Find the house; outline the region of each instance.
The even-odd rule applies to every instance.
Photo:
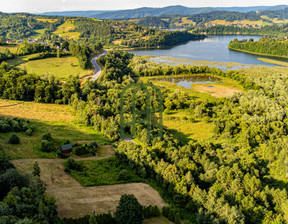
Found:
[[[68,153],[72,152],[73,147],[71,142],[70,144],[69,142],[69,144],[62,145],[61,148],[61,152],[64,153]]]
[[[6,40],[7,45],[8,43],[12,43],[12,40]]]

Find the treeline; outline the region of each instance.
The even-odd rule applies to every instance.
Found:
[[[19,100],[26,100],[38,102],[66,104],[68,103],[73,93],[80,93],[80,83],[78,77],[70,77],[65,83],[61,84],[53,76],[49,77],[43,79],[36,75],[28,74],[24,71],[18,70],[14,68],[11,68],[8,64],[3,62],[0,66],[0,98],[4,99]]]
[[[287,52],[288,46],[288,41],[286,40],[277,39],[273,38],[262,38],[258,40],[260,41],[253,41],[253,39],[247,40],[238,40],[237,38],[235,39],[229,43],[228,47],[233,50],[237,50],[249,52],[253,53],[264,54],[274,56],[278,56],[287,57],[288,55],[288,50]]]
[[[0,146],[0,217],[0,223],[10,224],[21,223],[59,223],[55,202],[55,200],[44,195],[45,189],[43,182],[40,179],[40,170],[38,164],[34,164],[34,169],[33,174],[28,174],[24,175],[19,174],[13,164],[9,161],[2,148]]]
[[[225,20],[231,22],[238,20],[241,21],[246,20],[255,21],[262,20],[262,18],[254,12],[244,13],[239,12],[219,11],[213,11],[215,12],[204,13],[192,15],[188,17],[188,19],[193,21],[197,23],[197,24],[210,22],[216,20]]]
[[[186,65],[182,64],[174,66],[163,64],[158,64],[150,61],[138,56],[134,56],[129,66],[132,70],[134,75],[139,76],[163,76],[180,75],[203,74],[209,74],[232,79],[236,81],[240,84],[246,89],[257,89],[261,88],[249,79],[245,75],[238,72],[231,71],[225,72],[220,69],[212,67],[204,66],[196,66]]]
[[[15,58],[15,55],[10,52],[9,49],[7,49],[3,52],[0,52],[0,63],[7,60]]]
[[[204,35],[197,35],[186,32],[174,31],[176,32],[168,31],[158,31],[152,35],[148,35],[148,39],[143,39],[122,41],[120,45],[127,45],[127,47],[136,47],[134,48],[141,47],[147,47],[145,48],[154,47],[161,47],[170,46],[189,41],[194,40],[201,40],[206,38],[206,36]]]
[[[228,34],[240,34],[261,35],[265,35],[263,36],[272,35],[270,36],[277,35],[287,35],[287,31],[288,25],[286,24],[282,24],[280,25],[269,25],[263,26],[260,28],[255,28],[251,26],[249,27],[239,27],[235,25],[223,26],[225,25],[218,25],[210,27],[204,28],[198,28],[192,31],[195,33],[200,34]]]
[[[152,16],[149,16],[141,18],[138,22],[138,24],[149,27],[164,28],[169,28],[170,25],[169,22],[162,20],[162,18],[160,17]]]

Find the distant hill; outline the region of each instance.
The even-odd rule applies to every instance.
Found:
[[[99,13],[92,16],[92,17],[104,19],[126,19],[139,18],[149,16],[177,15],[190,15],[203,13],[207,13],[215,11],[225,11],[246,12],[255,11],[276,10],[280,10],[288,7],[287,5],[280,5],[278,6],[268,6],[246,7],[232,7],[214,8],[210,7],[202,8],[190,8],[182,6],[170,6],[162,8],[143,8],[127,10],[122,10],[118,11],[110,12]]]
[[[191,8],[179,5],[177,6],[171,6],[160,8],[152,8],[146,7],[142,8],[125,10],[105,11],[73,11],[53,12],[49,12],[41,13],[40,15],[63,16],[77,16],[97,18],[104,19],[120,19],[139,18],[149,16],[175,15],[190,15],[203,13],[207,13],[215,11],[229,11],[242,12],[259,11],[272,10],[270,11],[286,9],[288,5],[268,6],[243,7],[213,7]]]
[[[38,15],[55,16],[68,16],[85,17],[92,17],[98,14],[110,12],[113,12],[111,11],[96,11],[92,10],[90,11],[69,11],[53,12],[49,12],[41,13]]]

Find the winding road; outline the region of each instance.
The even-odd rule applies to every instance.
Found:
[[[97,63],[97,59],[102,56],[108,53],[105,49],[104,52],[101,54],[91,59],[91,62],[95,68],[93,75],[93,78],[92,76],[91,81],[93,81],[97,80],[100,75],[101,75],[101,71],[102,71],[100,66]]]

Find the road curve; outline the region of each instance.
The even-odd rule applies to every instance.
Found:
[[[95,69],[93,74],[93,78],[92,76],[91,81],[94,81],[98,79],[98,78],[101,74],[101,68],[97,63],[97,59],[102,56],[108,53],[105,49],[104,52],[102,54],[98,55],[95,57],[91,59],[91,62]]]

